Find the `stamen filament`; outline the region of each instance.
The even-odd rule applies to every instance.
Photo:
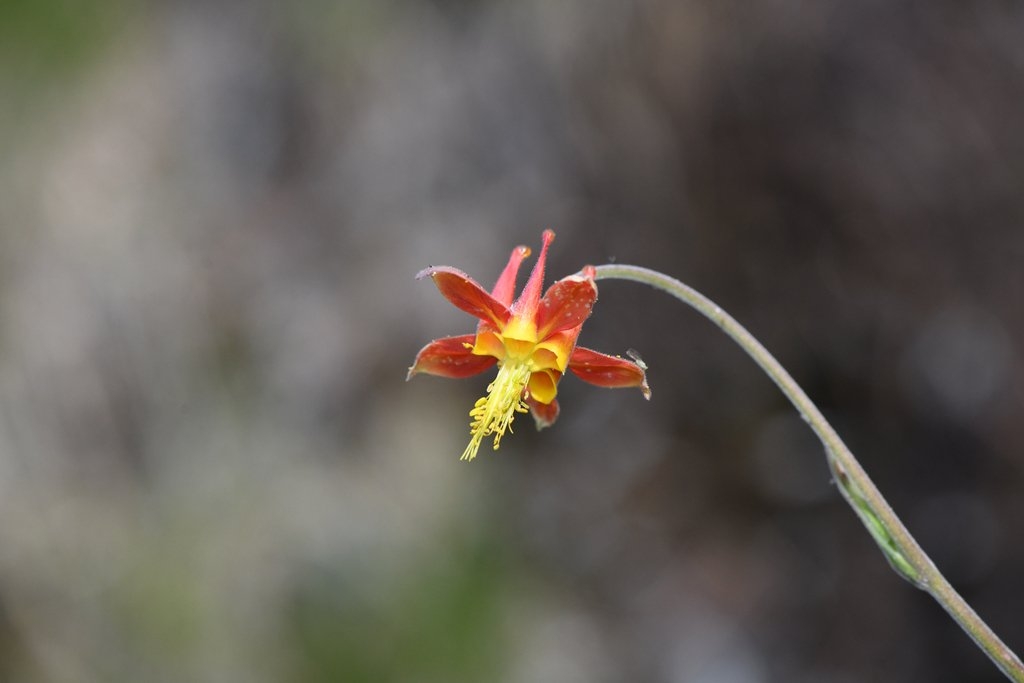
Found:
[[[460,459],[471,460],[475,458],[483,438],[494,434],[493,450],[499,449],[501,438],[507,430],[511,432],[511,425],[516,413],[523,413],[529,411],[524,399],[524,392],[531,374],[529,361],[507,359],[500,366],[497,376],[487,387],[487,395],[479,399],[469,414],[471,418],[471,440]]]

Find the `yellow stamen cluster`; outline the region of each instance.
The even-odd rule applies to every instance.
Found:
[[[528,412],[528,408],[524,400],[524,392],[530,379],[531,371],[530,360],[507,357],[501,363],[496,377],[487,387],[487,396],[480,398],[470,412],[471,422],[471,440],[460,459],[471,460],[475,458],[483,438],[494,434],[493,449],[498,450],[501,438],[507,430],[511,432],[510,426],[516,413]]]

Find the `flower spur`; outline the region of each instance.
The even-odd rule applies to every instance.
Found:
[[[531,274],[519,297],[513,300],[518,270],[531,251],[527,246],[516,246],[490,294],[461,270],[446,266],[430,267],[418,273],[417,279],[429,276],[450,303],[479,319],[476,333],[433,340],[418,353],[406,379],[421,372],[450,378],[470,377],[498,365],[498,374],[487,388],[487,395],[479,399],[470,412],[471,439],[462,456],[463,461],[474,459],[484,438],[492,436],[495,451],[517,413],[531,412],[539,429],[552,425],[558,417],[557,385],[566,370],[594,385],[611,388],[638,387],[648,399],[650,395],[643,364],[576,346],[577,338],[597,299],[594,267],[589,266],[552,284],[542,298],[541,293],[548,249],[555,235],[550,229],[543,233],[542,249]]]

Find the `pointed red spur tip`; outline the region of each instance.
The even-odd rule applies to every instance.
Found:
[[[498,279],[492,291],[492,296],[506,306],[510,306],[514,298],[517,275],[523,260],[531,255],[532,251],[528,246],[520,245],[513,249],[508,262]]]
[[[548,250],[555,237],[554,230],[546,229],[542,235],[542,245],[540,253],[529,278],[518,298],[512,306],[516,313],[531,319],[535,314],[540,300]]]

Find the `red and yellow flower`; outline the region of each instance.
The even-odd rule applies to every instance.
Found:
[[[554,238],[553,230],[544,231],[541,253],[526,284],[518,298],[513,301],[517,274],[524,259],[532,253],[528,247],[517,246],[490,294],[461,270],[445,266],[426,268],[416,278],[431,277],[443,295],[458,308],[479,319],[476,333],[439,339],[427,344],[417,355],[407,377],[422,373],[452,378],[471,377],[498,364],[498,374],[470,412],[472,437],[461,459],[473,460],[483,439],[492,435],[494,450],[518,413],[531,412],[539,429],[552,425],[558,416],[557,384],[567,369],[586,382],[604,387],[638,387],[648,399],[650,395],[643,364],[576,346],[583,322],[589,317],[597,297],[594,268],[588,265],[580,273],[558,280],[541,296],[547,251]]]

